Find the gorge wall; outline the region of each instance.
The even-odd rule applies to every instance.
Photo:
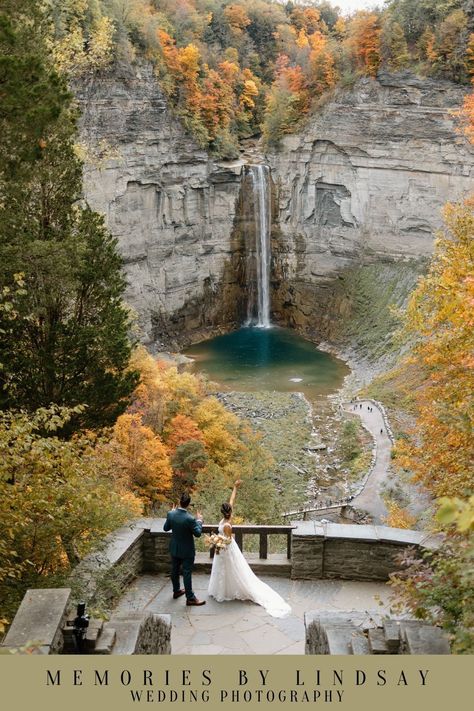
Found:
[[[380,74],[378,79],[361,79],[352,88],[340,89],[298,134],[285,137],[279,150],[265,157],[272,169],[273,191],[272,271],[272,317],[279,323],[293,326],[315,341],[342,339],[341,324],[375,294],[372,282],[379,280],[381,292],[391,282],[396,300],[404,299],[432,248],[434,231],[441,225],[441,206],[472,189],[473,150],[457,131],[452,111],[462,103],[463,89],[446,81],[422,80],[410,74]],[[82,110],[82,140],[93,149],[110,152],[101,164],[88,163],[85,175],[85,197],[94,209],[102,212],[123,253],[129,285],[127,299],[138,314],[143,340],[161,347],[177,346],[238,325],[246,318],[244,285],[245,259],[244,232],[249,229],[249,195],[243,159],[232,163],[215,162],[188,136],[170,112],[149,65],[137,68],[117,68],[108,76],[82,84],[77,90]],[[368,278],[371,287],[361,300],[358,295]]]
[[[170,112],[150,65],[136,67],[119,66],[111,73],[82,83],[75,88],[81,108],[81,140],[93,158],[86,162],[84,181],[85,198],[92,208],[103,214],[124,258],[128,286],[126,298],[137,314],[142,340],[149,344],[167,347],[202,338],[206,333],[240,324],[245,310],[244,296],[235,276],[238,271],[239,246],[232,241],[233,226],[238,206],[243,162],[221,164],[214,162],[183,129],[179,122]]]
[[[273,307],[277,321],[294,326],[311,338],[337,340],[343,322],[350,320],[351,312],[362,305],[356,301],[362,287],[367,293],[362,298],[377,299],[375,282],[380,279],[380,292],[387,290],[398,302],[411,289],[423,263],[432,251],[434,233],[442,223],[442,206],[449,200],[456,200],[472,188],[474,175],[473,152],[466,139],[456,131],[456,121],[451,112],[462,103],[463,89],[451,83],[418,78],[409,73],[391,74],[380,73],[377,81],[367,78],[359,80],[354,87],[339,90],[299,134],[285,137],[279,151],[269,156],[279,201],[279,220],[274,239]],[[365,288],[368,277],[372,282],[370,290]]]

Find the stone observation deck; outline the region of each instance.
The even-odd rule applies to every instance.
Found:
[[[87,557],[73,572],[71,583],[92,608],[106,592],[101,585],[108,576],[114,580],[114,587],[123,591],[108,622],[93,621],[87,641],[89,652],[107,654],[300,654],[321,648],[331,653],[331,643],[315,643],[315,619],[331,620],[334,615],[346,615],[345,625],[336,624],[332,634],[352,634],[354,626],[351,620],[356,618],[364,630],[382,625],[381,614],[388,615],[390,590],[385,584],[390,573],[397,569],[396,555],[410,545],[418,549],[437,548],[441,539],[420,532],[381,527],[298,522],[288,526],[235,526],[236,539],[253,568],[259,576],[288,601],[292,609],[291,615],[283,619],[272,618],[261,607],[246,601],[216,602],[206,597],[211,562],[209,553],[197,553],[193,585],[197,596],[208,600],[204,607],[187,607],[183,599],[173,600],[169,578],[170,564],[168,549],[170,534],[163,532],[164,519],[140,519],[131,525],[123,527],[110,535],[103,550]],[[71,634],[65,627],[65,620],[74,616],[70,588],[59,590],[40,590],[28,591],[3,643],[7,647],[19,647],[33,640],[39,641],[38,652],[47,654],[67,652]],[[246,553],[245,545],[247,535],[258,536],[260,552]],[[274,536],[284,539],[285,553],[269,554]],[[43,606],[48,612],[48,625],[44,625]],[[353,649],[345,641],[342,648]],[[217,530],[215,524],[204,529]]]

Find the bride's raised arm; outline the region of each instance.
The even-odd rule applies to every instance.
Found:
[[[236,480],[238,481],[235,481],[233,490],[231,495],[229,501],[230,506],[233,508],[236,496],[237,490],[241,484],[243,482],[240,480]]]

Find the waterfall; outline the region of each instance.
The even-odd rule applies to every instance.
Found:
[[[248,165],[247,169],[251,180],[253,197],[253,214],[255,241],[255,248],[253,254],[250,250],[247,257],[255,261],[254,268],[249,270],[248,286],[249,290],[247,325],[252,325],[262,328],[270,328],[270,277],[271,255],[271,192],[269,167],[265,165]],[[256,294],[252,297],[256,288]]]

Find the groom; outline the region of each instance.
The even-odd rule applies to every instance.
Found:
[[[180,505],[168,512],[164,527],[165,531],[172,531],[170,550],[172,561],[171,579],[173,586],[173,598],[176,599],[186,593],[187,606],[197,606],[204,605],[206,601],[201,601],[197,599],[192,589],[192,571],[195,555],[194,537],[201,537],[203,520],[199,510],[195,518],[186,510],[190,504],[190,495],[184,492],[180,498]],[[180,589],[180,569],[182,565],[182,571],[185,590]]]

